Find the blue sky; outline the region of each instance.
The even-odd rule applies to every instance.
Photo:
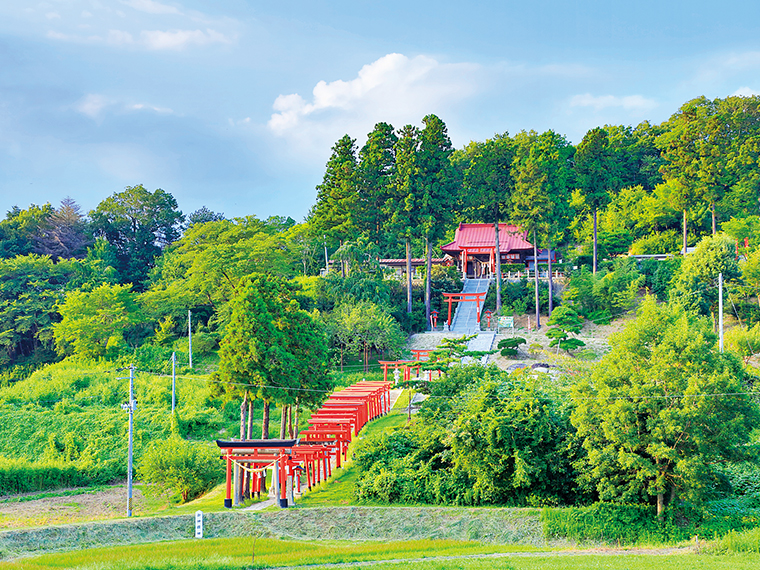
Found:
[[[228,216],[290,215],[300,221],[312,206],[333,143],[346,133],[362,142],[376,121],[419,125],[424,114],[436,113],[445,121],[456,148],[507,131],[555,129],[577,144],[588,129],[601,125],[664,121],[690,98],[760,93],[760,2],[603,1],[464,2],[312,0],[308,1],[112,0],[3,0],[0,4],[0,215],[15,205],[53,203],[71,195],[86,211],[125,186],[143,183],[150,190],[160,187],[174,195],[186,214],[204,205]]]

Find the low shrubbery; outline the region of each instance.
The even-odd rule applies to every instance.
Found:
[[[26,459],[10,459],[0,455],[0,496],[34,492],[55,488],[88,486],[108,483],[124,475],[126,470],[113,462],[97,465],[88,461],[68,461],[44,458],[34,461],[30,461]]]
[[[759,521],[744,511],[729,512],[710,502],[703,508],[699,509],[683,504],[667,509],[662,519],[657,519],[654,505],[603,503],[595,503],[589,506],[557,508],[544,508],[541,515],[546,537],[563,537],[582,542],[590,541],[617,542],[624,544],[670,542],[688,540],[696,536],[708,538],[730,534],[736,537],[741,536],[734,531],[755,526]],[[755,544],[759,544],[757,531],[746,536],[752,536]]]

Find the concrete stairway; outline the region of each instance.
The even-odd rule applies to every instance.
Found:
[[[480,327],[477,321],[477,308],[475,302],[458,302],[455,314],[452,319],[451,331],[463,334],[472,334],[480,332]],[[487,292],[489,287],[490,279],[466,279],[463,288],[462,293],[476,293]]]

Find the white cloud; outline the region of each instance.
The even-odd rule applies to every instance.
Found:
[[[59,13],[55,12],[49,12],[45,15],[48,20],[61,19],[61,15]]]
[[[121,3],[139,11],[151,14],[181,14],[180,10],[173,6],[157,2],[153,0],[121,0]]]
[[[208,28],[205,32],[200,30],[193,30],[145,31],[141,32],[141,41],[148,48],[154,50],[180,50],[189,45],[199,45],[201,46],[216,43],[231,43],[231,40],[223,34]]]
[[[127,110],[132,110],[136,111],[147,110],[156,112],[162,114],[171,114],[173,113],[172,109],[168,108],[160,107],[155,106],[141,103],[133,104],[125,106]]]
[[[109,30],[108,34],[105,40],[107,44],[114,45],[124,45],[133,44],[134,40],[133,36],[129,32],[118,30]]]
[[[442,64],[426,55],[409,58],[399,53],[392,53],[362,67],[355,78],[349,80],[319,81],[313,89],[310,102],[298,94],[280,95],[275,99],[268,127],[274,134],[314,148],[324,148],[325,143],[346,132],[356,134],[368,132],[377,121],[387,121],[397,126],[407,123],[419,123],[423,116],[431,112],[439,113],[452,104],[473,94],[476,88],[474,77],[480,69],[472,64]]]
[[[755,90],[747,86],[743,86],[736,90],[732,95],[735,96],[741,96],[748,97],[760,94],[760,90]]]
[[[203,30],[194,30],[142,31],[137,39],[129,32],[121,30],[110,29],[105,36],[95,35],[86,36],[66,34],[55,31],[48,31],[47,36],[50,39],[75,43],[93,44],[104,43],[114,46],[123,46],[132,45],[154,50],[171,50],[178,51],[190,46],[203,46],[213,44],[231,44],[232,39],[212,29]]]
[[[83,98],[83,99],[75,108],[80,112],[94,119],[98,117],[105,108],[113,104],[114,103],[102,95],[96,94],[89,94]]]
[[[743,69],[752,68],[760,66],[760,51],[749,51],[751,52],[735,53],[723,58],[722,65],[730,68],[739,70]]]
[[[570,107],[590,107],[597,111],[612,108],[621,108],[628,111],[647,111],[657,107],[657,102],[639,95],[632,95],[620,97],[611,95],[595,96],[588,93],[573,96],[570,101]]]

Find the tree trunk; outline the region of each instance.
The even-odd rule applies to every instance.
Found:
[[[280,439],[285,439],[286,437],[287,418],[288,412],[288,406],[282,403],[281,411],[280,434]]]
[[[411,385],[409,385],[409,390],[408,409],[408,413],[407,422],[408,424],[411,420],[412,405],[413,393]]]
[[[550,243],[547,252],[548,250],[548,311],[548,315],[550,318],[553,308],[553,289],[552,266],[552,262],[551,258],[552,254],[551,245]]]
[[[592,271],[593,275],[596,275],[597,269],[597,230],[598,210],[595,209],[593,216],[593,248]]]
[[[243,440],[246,435],[246,427],[247,423],[246,419],[246,415],[248,408],[248,391],[246,390],[243,397],[240,408],[240,439]]]
[[[265,399],[263,408],[262,427],[262,439],[269,439],[269,434],[270,412],[270,402]]]
[[[345,270],[344,261],[342,258],[340,261],[341,273],[341,277],[344,278],[346,277]],[[343,244],[342,240],[341,239],[340,244],[341,248]]]
[[[294,437],[293,413],[293,406],[291,405],[289,406],[288,421],[288,437],[291,439],[295,438]]]
[[[661,521],[663,517],[664,505],[664,492],[661,492],[657,494],[657,518]]]
[[[712,235],[714,236],[717,232],[716,208],[715,202],[711,203],[712,225]]]
[[[535,293],[535,306],[536,328],[537,332],[540,328],[540,308],[539,285],[539,265],[538,258],[537,235],[535,228],[533,232],[534,250],[534,271]]]
[[[687,247],[687,211],[685,208],[683,211],[682,227],[683,239],[683,255],[686,255]]]
[[[410,240],[408,237],[406,240],[406,261],[407,283],[407,313],[410,314],[412,313],[412,276],[411,253],[411,245]]]
[[[431,330],[430,314],[431,312],[431,282],[432,260],[432,247],[427,234],[425,239],[426,253],[426,273],[425,296],[425,306],[426,330]]]
[[[298,437],[299,433],[300,411],[300,404],[298,398],[296,399],[295,418],[293,423],[294,425],[294,429],[292,437]]]
[[[495,311],[497,315],[501,315],[501,257],[500,252],[499,229],[499,220],[497,215],[496,223],[494,224],[495,232],[495,251],[496,287],[496,298]]]

